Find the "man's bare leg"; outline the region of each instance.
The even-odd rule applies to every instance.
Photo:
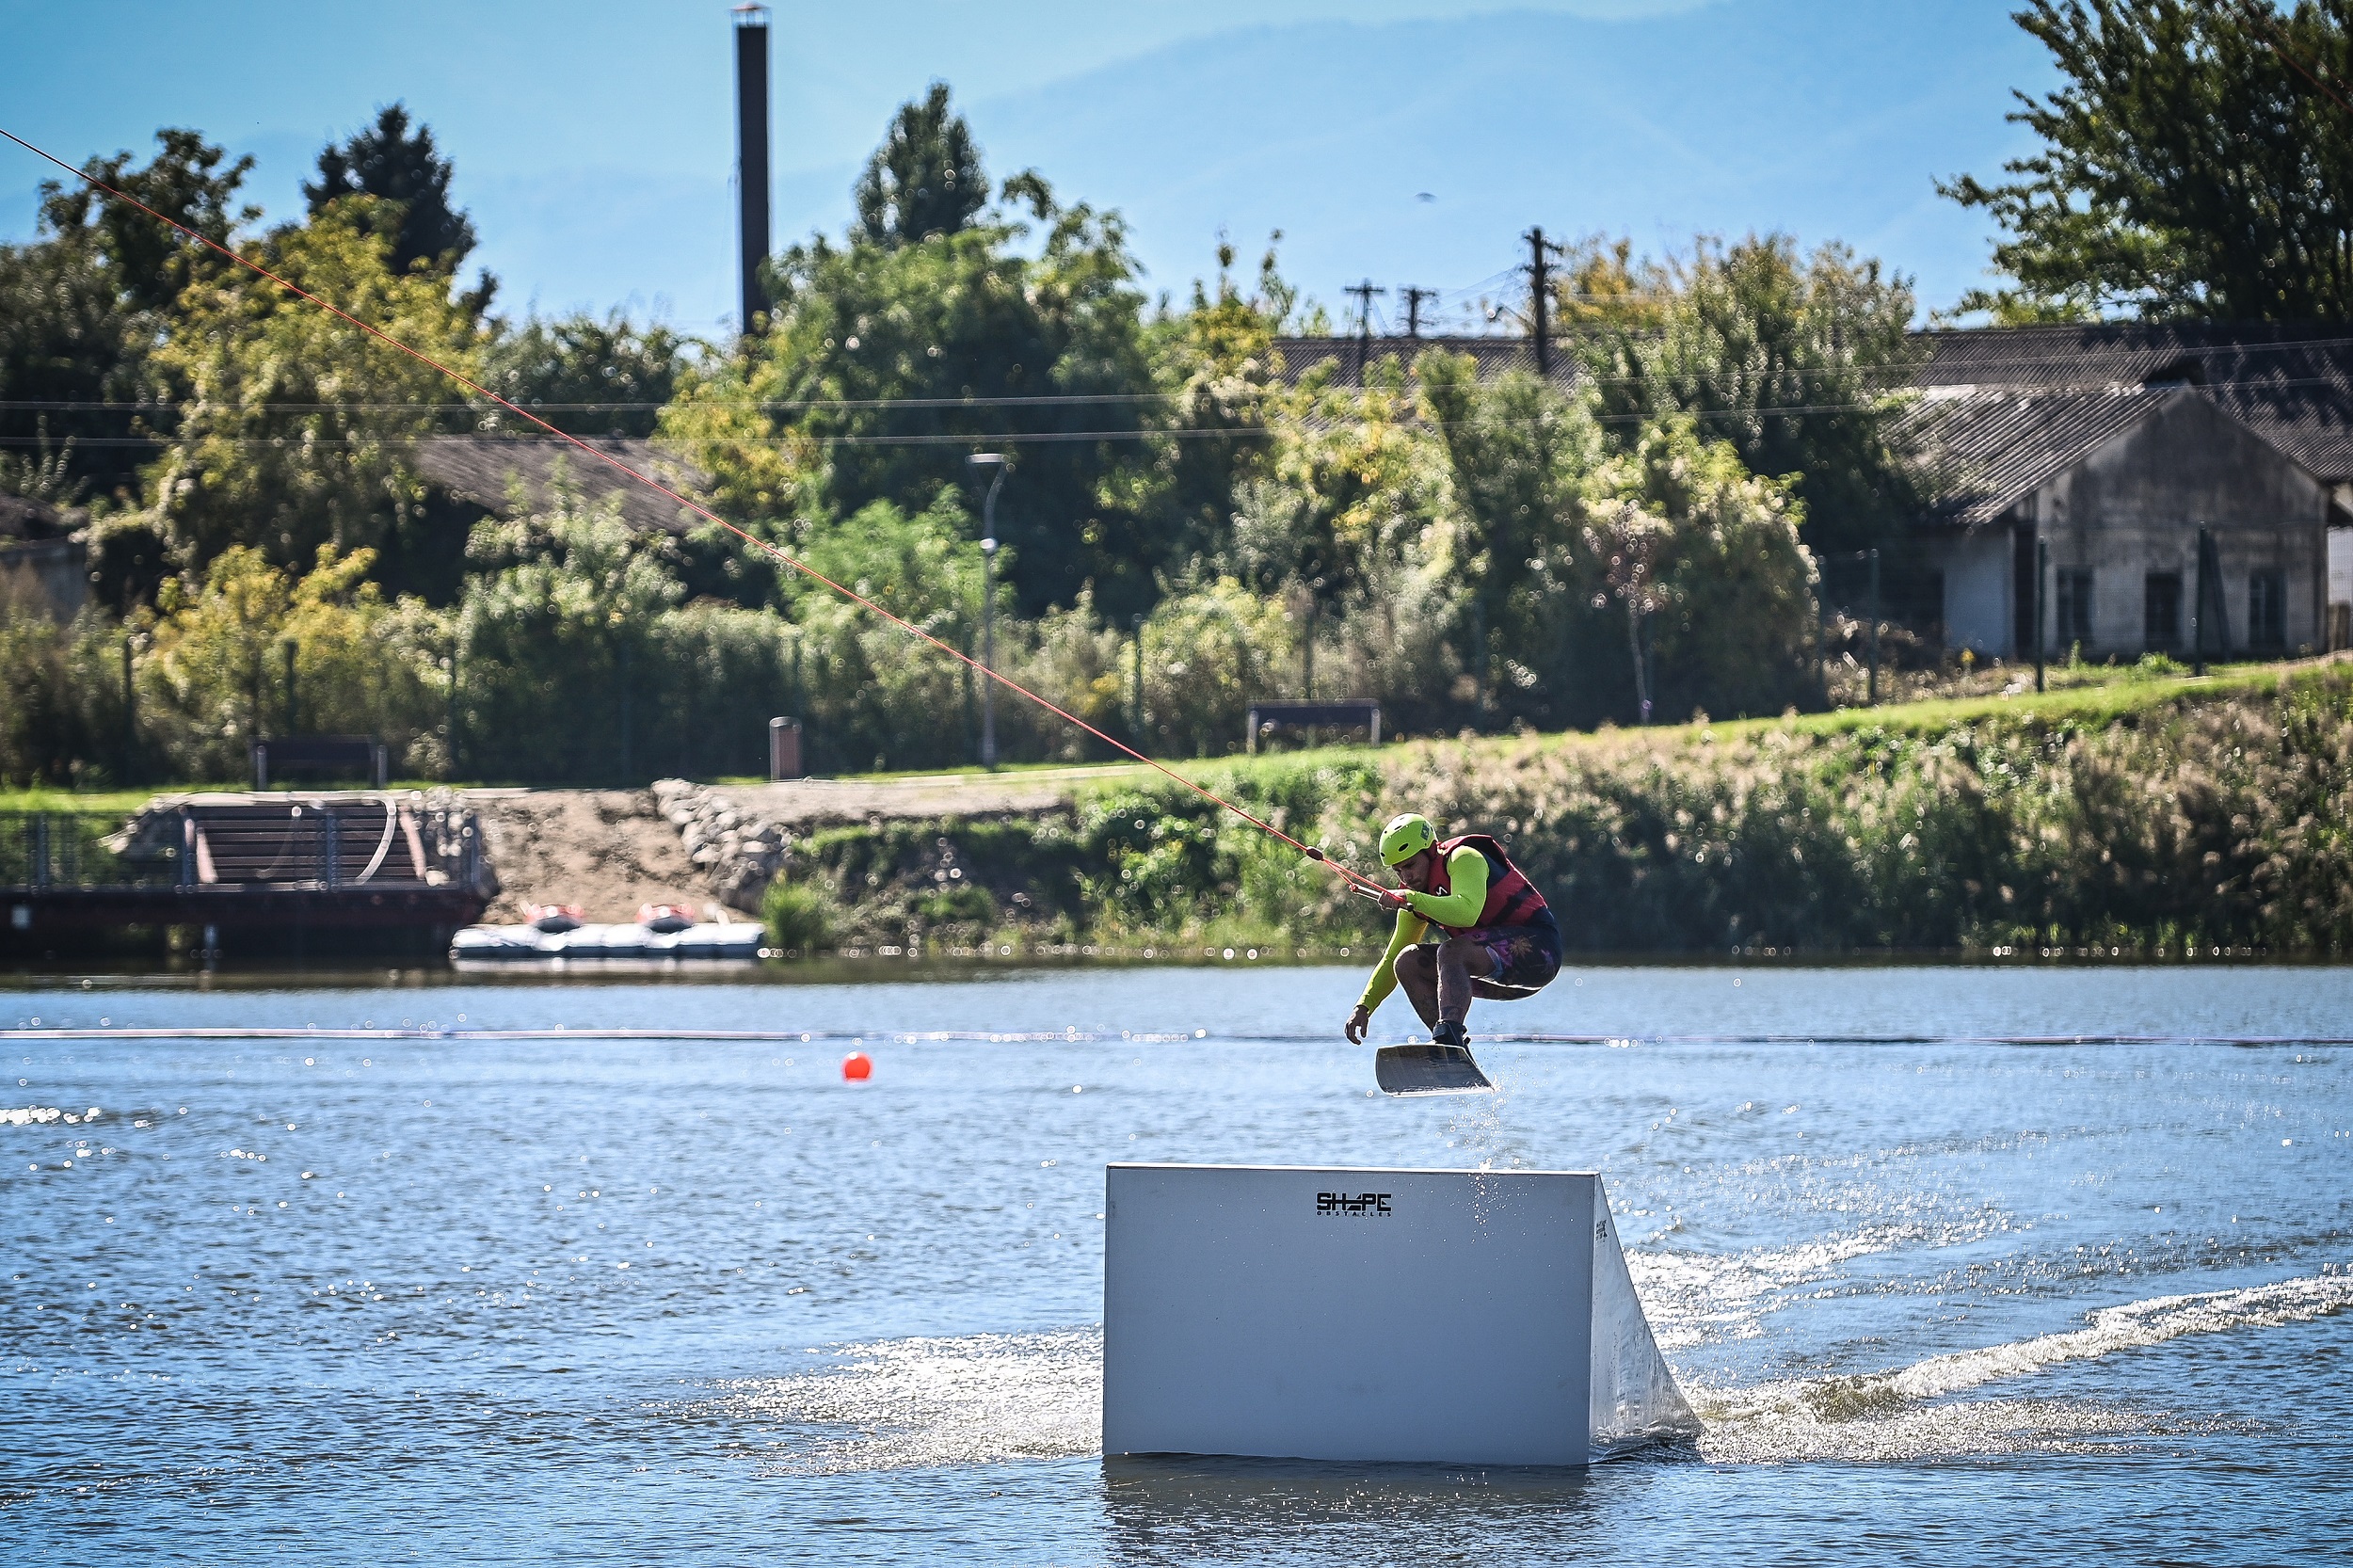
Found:
[[[1402,990],[1426,1027],[1435,1028],[1442,1020],[1464,1024],[1474,994],[1515,994],[1490,990],[1483,983],[1493,971],[1493,959],[1483,945],[1464,937],[1454,937],[1438,944],[1415,946],[1400,955],[1395,971]]]

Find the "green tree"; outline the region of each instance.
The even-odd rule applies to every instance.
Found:
[[[989,187],[966,120],[950,109],[950,90],[946,83],[934,81],[923,99],[904,104],[854,189],[857,218],[852,236],[857,242],[891,248],[956,233],[968,227],[988,202]]]
[[[1584,480],[1600,460],[1600,435],[1585,404],[1528,371],[1514,371],[1481,384],[1474,359],[1433,351],[1417,361],[1425,403],[1445,447],[1460,531],[1453,569],[1465,594],[1468,629],[1465,663],[1478,686],[1474,706],[1481,714],[1494,714],[1498,691],[1511,716],[1561,723],[1593,715],[1590,675],[1580,655],[1593,637],[1584,603],[1592,574],[1577,553]]]
[[[232,160],[192,130],[158,131],[159,151],[145,166],[134,168],[129,152],[88,161],[84,170],[132,200],[112,197],[81,181],[42,184],[39,237],[31,244],[0,246],[0,435],[12,450],[59,454],[73,489],[128,496],[153,448],[126,441],[167,423],[166,410],[141,407],[145,359],[181,292],[197,278],[215,276],[227,264],[130,203],[136,200],[223,244],[259,211],[234,203],[251,159]]]
[[[1028,175],[1006,185],[1027,216],[1000,207],[961,231],[896,247],[811,238],[771,265],[772,328],[726,360],[687,373],[661,427],[708,472],[731,513],[791,543],[880,499],[911,513],[930,510],[944,489],[972,495],[967,454],[1003,446],[1016,460],[997,510],[999,536],[1014,548],[1016,597],[1025,615],[1073,602],[1090,582],[1104,611],[1122,615],[1150,602],[1154,572],[1176,543],[1157,523],[1154,452],[1148,442],[1153,384],[1132,259],[1118,215],[1057,205],[1043,181]]]
[[[1595,602],[1623,617],[1627,655],[1639,696],[1653,702],[1649,716],[1682,717],[1696,707],[1722,716],[1777,713],[1805,695],[1808,639],[1814,617],[1814,563],[1800,538],[1802,507],[1790,482],[1752,475],[1730,442],[1706,440],[1695,419],[1676,416],[1646,424],[1631,449],[1601,464],[1586,482],[1584,544]]]
[[[390,603],[368,577],[374,557],[365,550],[344,553],[326,544],[306,571],[282,568],[250,546],[233,546],[211,559],[200,578],[167,578],[154,611],[137,618],[150,627],[148,654],[139,664],[139,720],[152,764],[190,779],[235,778],[244,773],[249,741],[275,732],[284,709],[281,647],[295,644],[300,712],[306,728],[383,734],[410,770],[438,773],[443,760],[431,733],[441,712],[431,667],[440,624],[413,599]]]
[[[88,785],[129,776],[120,697],[120,630],[111,616],[88,607],[69,622],[59,622],[46,593],[31,572],[0,566],[0,668],[8,673],[0,681],[0,784]]]
[[[1444,469],[1403,368],[1392,355],[1368,368],[1364,388],[1340,382],[1329,365],[1316,367],[1270,407],[1271,443],[1267,481],[1247,486],[1237,495],[1229,562],[1245,584],[1265,594],[1303,585],[1326,608],[1374,579],[1378,563],[1407,548],[1443,508]]]
[[[485,350],[485,387],[539,415],[562,430],[578,435],[650,436],[658,425],[661,408],[673,398],[687,344],[682,337],[659,322],[638,326],[617,308],[604,318],[584,311],[558,317],[531,316],[518,328],[505,328]],[[531,426],[495,408],[484,417],[485,427]]]
[[[1273,463],[1268,423],[1283,368],[1273,344],[1293,316],[1298,292],[1280,276],[1274,247],[1282,237],[1277,231],[1261,258],[1256,287],[1246,295],[1233,279],[1234,247],[1221,240],[1214,291],[1196,279],[1188,309],[1176,312],[1162,309],[1149,329],[1154,381],[1167,392],[1160,411],[1172,435],[1163,439],[1161,507],[1168,519],[1171,560],[1221,553],[1232,535],[1238,499],[1247,488],[1266,478]]]
[[[2353,8],[2344,0],[2298,0],[2285,14],[2265,0],[2032,0],[2013,19],[2050,51],[2064,84],[2043,98],[2022,93],[2012,119],[2041,137],[2040,151],[2003,166],[2010,180],[1991,185],[1968,175],[1939,184],[1943,195],[1991,214],[2005,232],[1992,258],[2010,284],[1964,296],[1961,310],[1991,312],[1998,321],[2095,318],[2112,313],[2248,320],[2342,319],[2353,314],[2353,113],[2303,72],[2338,86],[2353,81]]]
[[[132,310],[160,311],[171,306],[190,281],[231,264],[208,248],[193,245],[142,207],[225,246],[236,229],[261,216],[259,207],[231,205],[254,161],[248,155],[223,166],[226,153],[189,129],[165,129],[155,133],[161,151],[146,167],[133,169],[129,152],[88,161],[83,170],[93,181],[120,191],[127,201],[83,182],[44,182],[40,220],[45,231],[69,243],[86,244],[114,284],[119,297]]]
[[[318,156],[319,178],[302,186],[311,213],[315,216],[339,200],[358,194],[377,199],[366,220],[391,235],[389,264],[401,274],[422,266],[454,277],[477,242],[469,216],[450,203],[453,163],[439,154],[430,127],[412,123],[403,104],[397,103],[380,109],[376,122],[340,145],[329,144]],[[464,298],[476,315],[488,309],[497,282],[486,270]]]
[[[0,440],[8,461],[29,463],[26,472],[0,472],[0,490],[24,494],[34,472],[48,474],[49,499],[71,503],[88,487],[129,482],[129,466],[112,443],[135,428],[121,412],[72,406],[134,400],[138,391],[138,345],[131,330],[131,318],[112,282],[87,247],[52,239],[28,245],[0,246]],[[76,438],[105,442],[85,448]]]
[[[1808,539],[1817,552],[1852,552],[1897,539],[1921,503],[1916,467],[1895,435],[1909,381],[1924,352],[1910,335],[1916,303],[1910,282],[1842,245],[1825,245],[1804,258],[1787,236],[1775,234],[1726,245],[1702,238],[1689,257],[1638,265],[1581,344],[1598,392],[1597,411],[1610,442],[1621,451],[1632,450],[1651,423],[1674,414],[1695,415],[1709,439],[1729,440],[1751,473],[1791,476],[1807,518]]]
[[[253,545],[280,565],[308,560],[323,543],[347,551],[374,546],[418,516],[424,493],[408,460],[409,440],[431,432],[451,387],[440,373],[271,282],[241,269],[197,280],[182,297],[150,362],[158,397],[180,405],[178,426],[147,476],[153,514],[184,565],[198,568],[231,545]],[[467,371],[475,363],[477,330],[472,310],[453,296],[449,277],[428,268],[397,273],[390,266],[392,237],[373,197],[341,198],[303,226],[276,230],[253,252],[260,264],[427,354]]]

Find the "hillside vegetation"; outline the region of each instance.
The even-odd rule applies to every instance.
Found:
[[[1573,736],[1472,740],[1253,760],[1188,770],[1205,785],[1359,868],[1370,867],[1378,824],[1396,809],[1421,808],[1445,831],[1495,830],[1560,911],[1570,950],[1584,952],[1806,952],[2091,948],[2151,955],[2234,951],[2335,956],[2353,950],[2353,663],[2341,661],[2205,681],[2124,682],[2033,697],[1983,699],[1759,722]],[[788,946],[1155,950],[1239,947],[1287,958],[1355,948],[1381,936],[1382,919],[1330,874],[1180,786],[1126,773],[1080,793],[1068,812],[1033,821],[937,821],[829,829],[798,842],[771,901],[792,911]]]

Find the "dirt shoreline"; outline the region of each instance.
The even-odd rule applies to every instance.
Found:
[[[483,918],[488,923],[518,922],[532,904],[578,904],[590,921],[627,921],[647,902],[682,902],[718,919],[719,901],[704,873],[691,859],[678,828],[662,815],[652,790],[479,789],[462,792],[464,801],[478,812],[488,855],[502,888]],[[1036,814],[1067,807],[1072,779],[976,776],[894,781],[802,780],[777,784],[717,787],[712,792],[772,823],[801,832],[830,825],[948,816],[979,817]]]

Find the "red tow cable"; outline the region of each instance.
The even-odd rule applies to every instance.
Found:
[[[1148,766],[1370,893],[1385,891],[1377,884],[1150,757],[1089,724],[1048,699],[731,522],[707,507],[467,377],[460,372],[283,278],[224,245],[155,210],[1,126],[0,136],[308,302],[323,310],[576,448],[595,459],[722,528],[745,542],[1142,763]]]

